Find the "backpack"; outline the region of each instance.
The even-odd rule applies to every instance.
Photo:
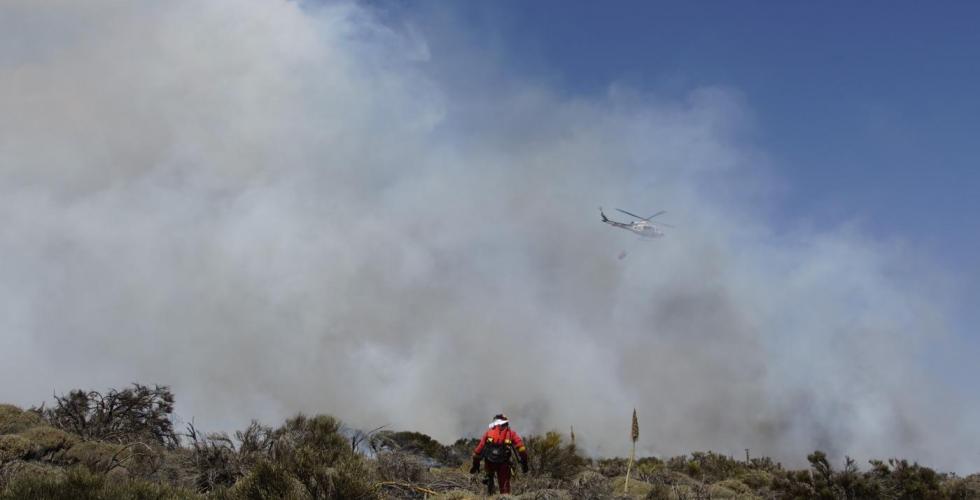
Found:
[[[487,443],[484,453],[484,457],[488,462],[496,464],[508,463],[510,460],[510,450],[508,446],[502,443],[492,443],[494,444]]]
[[[498,464],[509,463],[511,456],[511,439],[505,439],[501,440],[488,437],[483,452],[483,457],[490,463]]]

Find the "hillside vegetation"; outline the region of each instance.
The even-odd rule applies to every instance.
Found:
[[[202,432],[192,426],[176,430],[173,423],[173,395],[166,386],[136,386],[105,392],[75,390],[56,398],[52,405],[26,409],[0,404],[0,499],[413,499],[417,498],[450,499],[478,498],[483,491],[482,476],[465,473],[475,440],[465,438],[446,446],[421,433],[380,430],[365,432],[349,429],[329,415],[296,415],[274,428],[256,422],[233,434]],[[638,498],[665,499],[980,499],[980,474],[959,477],[900,459],[874,460],[862,468],[850,460],[835,468],[819,450],[808,456],[809,469],[789,470],[767,458],[739,460],[709,451],[665,459],[642,457],[632,466],[628,493],[625,488],[627,461],[621,458],[594,459],[585,457],[563,435],[552,432],[527,438],[531,473],[517,476],[513,484],[515,497],[526,499],[589,499]]]

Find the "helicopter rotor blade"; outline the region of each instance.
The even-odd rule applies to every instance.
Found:
[[[660,211],[650,216],[643,220],[648,220],[648,221],[653,218],[666,213],[665,209]]]
[[[627,215],[629,215],[638,219],[643,220],[647,220],[642,217],[637,215],[618,208],[616,208],[616,210]]]

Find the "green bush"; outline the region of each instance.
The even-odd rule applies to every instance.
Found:
[[[945,496],[951,499],[961,500],[974,499],[980,499],[980,474],[975,474],[962,478],[952,478],[943,484],[943,488]]]
[[[563,480],[569,479],[581,472],[587,461],[580,455],[574,444],[564,444],[560,433],[554,432],[549,432],[542,436],[531,436],[525,440],[529,458],[529,462],[532,474],[543,475],[556,479]]]
[[[223,433],[214,433],[203,436],[190,426],[190,445],[184,457],[195,487],[201,492],[212,492],[213,498],[271,498],[281,494],[299,498],[297,484],[308,498],[375,498],[371,472],[361,457],[354,453],[348,440],[341,432],[341,423],[332,417],[324,415],[309,417],[301,414],[287,420],[282,426],[274,430],[253,422],[245,431],[237,432],[234,440]]]
[[[282,455],[276,458],[281,461],[289,460],[289,455],[298,450],[305,450],[310,453],[315,453],[315,458],[322,463],[331,464],[341,457],[353,453],[345,437],[340,433],[341,423],[331,416],[323,415],[308,417],[302,414],[298,414],[272,433],[274,444],[272,448],[273,455]]]
[[[45,477],[52,479],[63,477],[65,474],[65,468],[39,462],[18,460],[14,460],[6,463],[0,466],[0,492],[8,484],[21,476],[40,477]]]
[[[410,453],[399,451],[391,451],[378,454],[375,459],[379,479],[383,481],[394,481],[414,483],[418,483],[424,480],[428,474],[428,468],[419,457]]]
[[[607,498],[612,495],[612,485],[611,481],[601,474],[593,471],[584,471],[579,474],[571,481],[570,488],[570,493],[573,498],[595,498],[593,499]]]
[[[445,448],[446,457],[444,464],[448,466],[459,466],[470,462],[471,460],[473,451],[479,443],[479,439],[473,438],[462,438]]]
[[[92,474],[83,468],[71,469],[65,477],[49,477],[42,475],[20,474],[8,483],[0,495],[0,499],[36,500],[76,500],[99,499],[105,483],[104,476]]]
[[[404,431],[396,432],[388,431],[386,432],[380,432],[374,436],[374,442],[379,444],[381,449],[385,448],[423,456],[430,458],[444,464],[448,462],[449,455],[447,447],[425,434],[417,432]]]
[[[628,496],[632,498],[640,497],[645,498],[654,487],[653,484],[640,480],[631,474],[629,481]],[[626,478],[624,476],[609,479],[609,485],[612,493],[623,494],[626,488]]]
[[[324,415],[309,417],[301,414],[286,421],[284,425],[272,432],[272,459],[280,466],[300,480],[314,498],[372,498],[376,496],[370,474],[361,457],[353,452],[346,439],[340,432],[340,423],[332,417]]]
[[[771,487],[782,498],[806,498],[835,500],[839,498],[871,498],[920,499],[925,500],[949,498],[948,492],[944,492],[943,482],[949,478],[930,469],[905,460],[891,459],[886,462],[878,460],[871,460],[872,469],[862,474],[850,458],[846,458],[844,470],[834,471],[824,453],[817,451],[807,456],[811,466],[810,471],[789,471],[778,473]]]
[[[770,487],[773,480],[773,475],[767,471],[761,470],[746,470],[737,475],[737,479],[752,489],[757,490]]]
[[[431,500],[470,500],[474,498],[474,493],[468,490],[454,489],[442,493],[428,498]],[[525,498],[523,495],[519,498]],[[526,497],[530,499],[535,497]]]
[[[737,494],[748,494],[752,492],[752,488],[740,481],[736,479],[727,479],[715,483],[711,486],[716,486],[730,490]]]
[[[730,488],[726,482],[719,482],[707,486],[707,498],[716,499],[730,499],[751,498],[751,494],[747,492],[740,492]]]
[[[238,443],[238,447],[226,433],[213,433],[205,435],[198,432],[192,424],[188,426],[189,449],[184,461],[193,474],[191,480],[198,491],[205,492],[233,485],[239,478],[260,461],[268,459],[273,445],[272,430],[253,421],[248,428],[235,434]]]
[[[654,474],[661,470],[666,469],[666,464],[661,460],[655,457],[644,457],[635,461],[633,465],[632,474],[637,474],[637,477],[646,477]]]
[[[224,496],[230,499],[253,500],[271,500],[278,499],[301,500],[313,498],[307,490],[303,483],[282,466],[262,460],[245,476],[238,481]]]
[[[33,411],[24,411],[15,406],[7,404],[0,404],[0,435],[18,433],[36,426],[43,425],[44,421],[39,414]]]
[[[377,499],[378,495],[371,476],[361,457],[353,454],[339,460],[335,465],[336,474],[334,478],[335,498],[340,499],[362,500]]]
[[[36,459],[52,457],[56,453],[69,448],[79,442],[78,437],[58,429],[47,426],[41,426],[28,429],[18,434],[32,443],[30,457]]]
[[[124,500],[176,500],[203,499],[203,497],[189,490],[178,488],[171,485],[138,480],[134,481],[117,482],[107,481],[102,493],[102,498]]]
[[[671,493],[671,487],[665,484],[661,483],[651,484],[651,488],[646,495],[645,498],[651,500],[669,500],[672,498]]]
[[[31,441],[24,437],[19,435],[14,434],[12,435],[0,435],[0,464],[19,459],[26,458],[30,455],[33,447]]]
[[[908,460],[889,459],[887,464],[877,460],[871,460],[872,468],[871,474],[883,483],[882,489],[893,492],[897,498],[906,499],[918,499],[927,500],[944,498],[940,484],[943,477],[932,469],[915,463],[909,464]]]
[[[736,477],[750,468],[746,463],[724,455],[709,451],[707,452],[693,452],[690,457],[683,455],[671,458],[666,462],[666,466],[673,471],[682,473],[705,482],[713,482]]]
[[[191,492],[174,488],[170,486],[142,481],[123,481],[117,482],[109,481],[104,474],[93,473],[82,467],[71,468],[64,477],[39,474],[19,474],[9,482],[0,494],[0,500],[154,500],[161,500],[198,498]]]
[[[618,457],[613,458],[604,458],[597,460],[595,464],[598,471],[599,472],[606,477],[613,478],[613,477],[624,476],[626,473],[628,463],[628,459]]]
[[[63,460],[71,464],[81,464],[91,470],[105,472],[113,465],[113,460],[119,461],[128,458],[123,453],[119,453],[123,447],[120,445],[95,441],[85,441],[72,445],[62,456]]]

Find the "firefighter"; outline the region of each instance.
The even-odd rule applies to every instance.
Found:
[[[471,475],[479,472],[481,460],[485,461],[485,467],[487,476],[485,481],[488,489],[488,494],[493,494],[495,475],[499,484],[501,494],[510,494],[510,487],[512,450],[516,451],[522,472],[526,474],[528,470],[528,457],[526,449],[520,436],[509,427],[509,422],[505,414],[497,414],[493,418],[487,430],[474,450],[472,466],[470,470]]]

